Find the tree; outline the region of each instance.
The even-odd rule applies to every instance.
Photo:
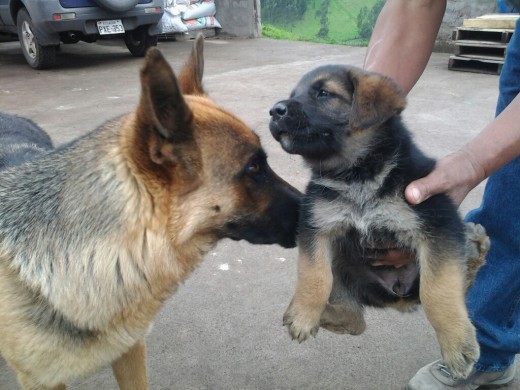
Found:
[[[328,36],[329,30],[329,22],[328,15],[330,3],[330,0],[323,0],[320,5],[320,7],[316,12],[316,17],[319,18],[320,22],[320,29],[317,35],[320,38],[325,38]]]
[[[286,25],[287,24],[301,19],[307,10],[307,0],[261,0],[261,12],[262,18],[265,23]]]
[[[360,38],[369,39],[372,34],[376,20],[385,2],[384,0],[378,0],[369,11],[367,6],[362,7],[358,13],[357,22],[358,31]]]

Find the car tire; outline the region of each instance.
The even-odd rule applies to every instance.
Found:
[[[124,12],[134,8],[138,3],[139,0],[94,0],[100,7],[110,11],[117,12]]]
[[[141,26],[134,30],[126,32],[124,39],[126,46],[133,56],[138,57],[143,57],[146,53],[146,52],[150,47],[157,46],[157,36],[149,36],[148,31],[149,26]]]
[[[18,12],[17,19],[17,31],[23,54],[28,64],[35,69],[47,69],[52,67],[56,62],[56,56],[57,46],[44,46],[40,45],[34,32],[35,30],[31,17],[25,8],[23,8]]]

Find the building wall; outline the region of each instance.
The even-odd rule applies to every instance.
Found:
[[[218,33],[234,37],[247,38],[255,38],[260,36],[260,0],[215,0],[215,3],[217,11],[216,18],[222,26],[222,29]]]

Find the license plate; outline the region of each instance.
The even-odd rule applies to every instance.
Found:
[[[125,32],[124,27],[121,20],[105,20],[103,21],[98,21],[97,24],[98,30],[100,34],[101,35],[116,34],[120,34]]]

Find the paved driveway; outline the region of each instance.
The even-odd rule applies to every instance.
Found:
[[[287,250],[274,246],[253,246],[244,242],[224,241],[207,255],[206,259],[161,311],[148,338],[149,381],[151,389],[326,389],[383,390],[401,389],[418,368],[440,356],[432,329],[421,311],[404,315],[391,311],[368,310],[366,332],[360,336],[338,336],[322,330],[315,339],[299,344],[291,341],[282,324],[282,315],[292,295],[296,272],[296,250]],[[107,119],[133,109],[139,96],[138,71],[142,61],[131,57],[125,48],[117,45],[63,45],[57,67],[48,71],[35,71],[26,66],[18,43],[1,43],[0,48],[0,110],[30,117],[51,133],[56,144],[66,142],[98,126]],[[259,134],[268,153],[270,163],[280,175],[302,189],[309,176],[299,157],[286,155],[268,132],[268,111],[274,102],[287,96],[298,78],[306,71],[324,63],[344,63],[361,66],[366,49],[341,46],[259,39],[253,40],[227,40],[213,39],[206,42],[206,89],[215,100],[240,116]],[[403,113],[418,141],[432,155],[441,156],[461,146],[492,118],[497,92],[497,76],[447,71],[447,54],[434,54],[423,78],[410,95],[408,109]],[[70,384],[71,389],[116,389],[116,384],[107,368]],[[177,71],[191,50],[191,42],[161,42],[159,46]],[[0,357],[0,389],[16,389],[14,375]],[[477,205],[482,190],[479,186],[462,206],[463,212]],[[520,389],[520,381],[516,380],[512,388]]]

